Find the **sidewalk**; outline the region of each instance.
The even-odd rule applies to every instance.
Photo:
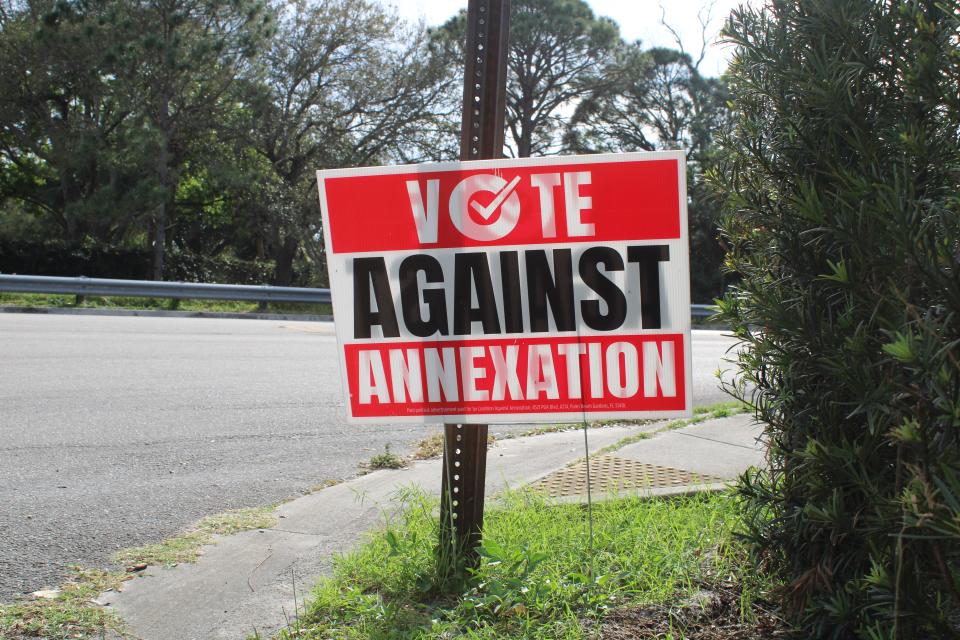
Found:
[[[286,503],[278,508],[278,526],[221,538],[194,564],[183,564],[171,569],[149,567],[142,577],[127,582],[122,593],[107,592],[98,601],[113,607],[125,621],[131,634],[143,640],[179,640],[242,639],[256,631],[267,638],[293,617],[295,599],[300,604],[317,578],[329,572],[333,555],[349,551],[388,514],[397,488],[415,486],[438,495],[440,488],[440,460],[429,460],[396,471],[378,471]],[[591,483],[595,500],[614,492],[650,495],[688,491],[709,486],[720,486],[749,466],[762,464],[762,452],[756,441],[760,429],[747,414],[710,421],[659,434],[601,455],[592,455],[626,437],[657,430],[664,424],[590,429]],[[504,488],[536,483],[548,493],[562,500],[582,500],[586,490],[583,430],[564,432],[499,441],[488,451],[487,498]]]

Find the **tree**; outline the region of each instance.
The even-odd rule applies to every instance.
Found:
[[[375,2],[351,0],[298,0],[279,10],[277,34],[260,59],[258,81],[248,86],[247,101],[249,105],[248,142],[269,163],[275,173],[279,188],[274,194],[269,241],[276,263],[275,282],[288,284],[294,258],[302,248],[317,266],[324,264],[315,181],[316,169],[367,165],[396,159],[417,160],[425,130],[438,126],[436,107],[452,82],[445,69],[429,52],[423,27],[407,27]]]
[[[663,149],[684,149],[687,153],[688,177],[688,212],[691,255],[691,288],[694,301],[710,302],[721,294],[725,285],[722,267],[723,251],[718,240],[719,204],[714,194],[705,185],[704,176],[716,159],[715,141],[729,123],[728,95],[725,84],[721,79],[703,77],[698,70],[704,50],[696,61],[682,49],[655,48],[644,51],[638,43],[631,46],[622,59],[618,82],[592,94],[579,104],[570,121],[565,138],[566,147],[576,153],[635,151],[651,151]],[[707,20],[702,22],[706,34]]]
[[[623,44],[616,24],[608,18],[597,18],[584,0],[515,0],[512,4],[508,66],[506,129],[508,151],[518,158],[558,152],[567,115],[580,101],[594,92],[618,83],[615,62]],[[435,46],[446,51],[445,57],[457,65],[464,59],[463,51],[466,29],[466,12],[462,11],[434,32]],[[457,69],[462,82],[462,69]]]
[[[152,272],[154,279],[163,279],[168,227],[174,218],[180,173],[191,143],[210,131],[227,106],[223,99],[233,84],[246,70],[259,45],[271,30],[271,17],[259,0],[139,0],[135,2],[119,2],[111,7],[108,18],[124,30],[114,43],[113,52],[116,58],[125,62],[117,71],[145,122],[155,134],[155,173],[159,193],[152,207],[151,232],[153,253]]]
[[[143,181],[145,170],[138,148],[139,139],[132,125],[132,110],[120,94],[111,59],[104,55],[103,44],[116,36],[114,27],[90,16],[83,7],[39,1],[28,5],[4,7],[0,24],[0,196],[24,203],[23,211],[49,223],[50,236],[59,237],[70,247],[87,240],[107,245],[121,240],[138,219],[140,200],[150,191]]]
[[[960,199],[956,198],[960,165],[960,59],[957,48],[960,26],[958,2],[891,0],[772,0],[765,9],[735,11],[725,34],[737,47],[729,76],[736,112],[735,127],[723,143],[713,180],[726,199],[724,232],[729,241],[728,264],[743,276],[722,305],[722,316],[746,346],[739,357],[741,381],[732,391],[754,404],[769,447],[769,468],[742,477],[740,490],[747,508],[748,537],[757,558],[783,582],[783,605],[807,638],[942,639],[960,636],[960,277]]]

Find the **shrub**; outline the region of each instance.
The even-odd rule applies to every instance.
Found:
[[[944,638],[960,636],[960,188],[960,26],[956,1],[770,0],[765,8],[736,10],[724,33],[737,48],[729,77],[737,111],[736,126],[723,145],[724,162],[711,178],[726,198],[727,267],[743,277],[722,303],[721,315],[747,347],[738,358],[742,377],[733,392],[750,401],[765,424],[770,466],[740,479],[749,518],[748,536],[756,556],[783,578],[782,603],[810,638]]]

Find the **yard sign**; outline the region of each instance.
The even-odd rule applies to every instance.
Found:
[[[575,421],[614,418],[660,418],[689,416],[691,405],[689,275],[684,154],[680,152],[643,153],[494,160],[319,171],[318,183],[343,384],[350,422],[490,423]]]

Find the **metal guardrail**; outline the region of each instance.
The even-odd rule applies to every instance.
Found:
[[[88,296],[111,296],[179,299],[206,299],[293,303],[327,304],[331,302],[330,290],[325,288],[280,287],[265,285],[238,285],[111,279],[76,277],[60,277],[0,274],[0,292],[31,293]],[[691,308],[692,318],[708,318],[717,312],[715,305],[693,304]]]
[[[205,299],[291,303],[331,303],[330,289],[314,288],[284,287],[262,285],[237,285],[155,281],[128,280],[76,277],[60,277],[0,274],[0,292],[59,294],[83,296],[110,296],[178,299]]]
[[[718,309],[715,305],[695,304],[691,304],[691,314],[693,318],[701,318],[705,319],[710,317],[717,313]]]

